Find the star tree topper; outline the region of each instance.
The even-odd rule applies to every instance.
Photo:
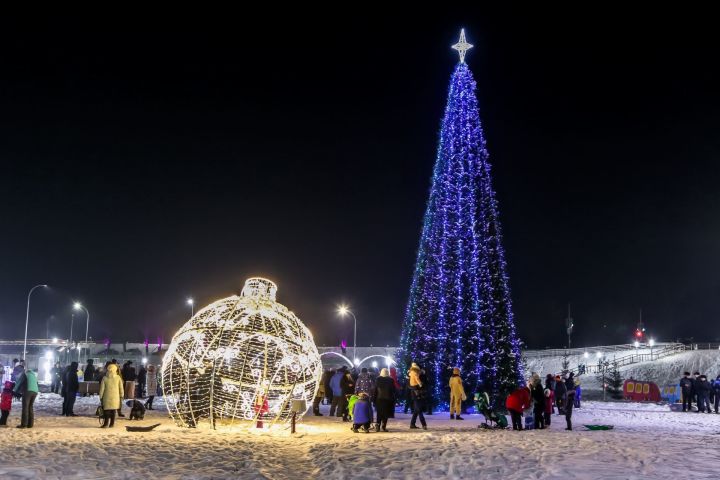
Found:
[[[451,48],[457,50],[459,54],[460,59],[460,63],[464,63],[465,55],[469,49],[473,48],[472,44],[467,43],[465,35],[464,28],[462,28],[460,34],[459,42],[451,46]]]

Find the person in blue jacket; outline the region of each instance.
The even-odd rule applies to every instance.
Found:
[[[715,413],[717,414],[719,413],[720,401],[720,376],[719,374],[713,382],[712,387],[715,393],[714,408]]]
[[[344,376],[346,369],[345,367],[341,367],[332,376],[329,383],[332,394],[332,399],[329,416],[336,416],[342,416],[342,404],[343,406],[342,398],[344,398],[342,394],[341,381]]]
[[[373,416],[369,397],[366,393],[362,392],[354,405],[352,414],[353,418],[353,426],[352,428],[353,432],[358,433],[360,427],[362,427],[365,433],[369,433],[369,431]]]

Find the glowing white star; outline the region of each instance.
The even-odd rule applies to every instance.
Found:
[[[474,48],[472,44],[467,43],[465,35],[464,28],[461,31],[459,41],[455,44],[451,46],[451,48],[457,50],[459,54],[460,58],[460,63],[464,63],[465,54],[469,49]]]

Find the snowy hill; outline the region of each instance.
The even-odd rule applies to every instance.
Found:
[[[685,371],[699,372],[713,378],[720,374],[720,350],[691,350],[678,353],[662,358],[651,361],[646,361],[620,367],[623,379],[631,378],[644,381],[650,381],[660,385],[677,383]],[[536,352],[528,352],[526,359],[527,366],[526,375],[529,376],[533,372],[537,372],[543,377],[549,373],[559,373],[562,369],[563,355],[549,356],[538,356]],[[598,349],[588,349],[591,354],[589,359],[580,354],[568,355],[569,369],[577,371],[579,363],[592,366],[597,364],[596,352],[600,350],[604,357],[611,361],[615,358],[621,358],[627,354],[621,351],[610,351]],[[595,373],[581,375],[580,380],[584,390],[600,390],[600,384]],[[643,355],[647,350],[640,349],[638,354]]]

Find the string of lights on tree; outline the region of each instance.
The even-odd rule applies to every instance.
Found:
[[[287,308],[276,302],[277,287],[273,282],[260,278],[247,279],[240,296],[233,296],[214,302],[196,313],[174,336],[165,355],[162,371],[162,385],[169,411],[176,423],[182,426],[195,427],[202,419],[208,419],[212,426],[232,424],[235,420],[284,421],[291,417],[291,400],[304,400],[309,403],[314,397],[322,371],[321,361],[311,333],[303,323]]]
[[[460,58],[451,78],[448,99],[441,130],[430,195],[425,215],[418,254],[402,331],[400,356],[406,369],[412,361],[425,368],[431,384],[434,401],[448,400],[448,368],[460,366],[467,391],[474,392],[480,386],[495,398],[500,398],[522,382],[520,346],[515,329],[497,203],[492,185],[489,160],[481,125],[473,75],[465,61],[465,54],[473,46],[466,41],[463,29],[459,42],[451,47],[458,51]]]

